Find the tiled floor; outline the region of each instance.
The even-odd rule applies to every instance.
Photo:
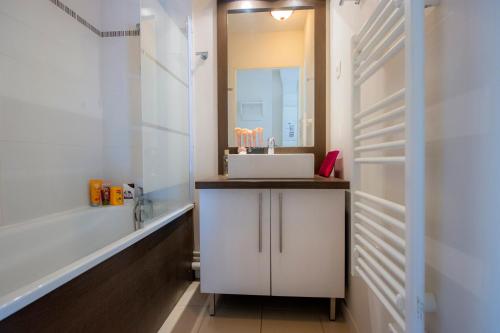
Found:
[[[238,296],[222,295],[214,318],[205,313],[197,333],[349,333],[348,325],[341,316],[337,316],[337,321],[333,322],[328,320],[328,300],[314,299],[270,297]]]

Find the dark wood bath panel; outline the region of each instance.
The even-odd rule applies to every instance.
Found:
[[[192,280],[191,266],[193,247],[193,231],[192,210],[152,234],[60,287],[0,322],[0,332],[5,333],[46,332],[50,333],[97,332],[133,332],[142,333],[157,332],[181,296]]]

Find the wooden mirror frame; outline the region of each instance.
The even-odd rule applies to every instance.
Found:
[[[227,25],[229,13],[256,12],[269,11],[273,9],[314,9],[315,13],[314,28],[314,56],[315,64],[314,103],[315,107],[314,116],[314,147],[275,147],[275,153],[313,153],[315,157],[315,172],[317,173],[326,152],[326,63],[326,0],[256,0],[250,1],[228,0],[218,0],[217,17],[217,56],[218,78],[218,168],[219,174],[223,174],[223,157],[225,149],[230,149],[230,153],[237,153],[237,147],[228,147],[228,46]]]

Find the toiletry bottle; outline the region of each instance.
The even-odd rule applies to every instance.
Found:
[[[128,199],[129,200],[133,201],[135,197],[135,184],[131,183],[127,184],[123,184],[123,194],[124,200],[126,203]]]
[[[103,181],[99,179],[91,179],[89,182],[89,201],[91,206],[96,207],[100,206],[101,204],[101,192]]]
[[[110,205],[110,184],[103,184],[102,186],[101,193],[101,197],[102,205],[105,206]]]
[[[123,192],[123,188],[120,186],[112,186],[110,189],[110,204],[114,206],[124,205]]]
[[[229,150],[227,149],[225,150],[224,151],[223,164],[223,168],[224,176],[228,176],[228,166]]]

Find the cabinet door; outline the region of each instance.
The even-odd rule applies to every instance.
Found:
[[[201,263],[201,291],[205,293],[216,293],[262,295],[270,295],[270,189],[208,189],[200,191],[200,241]]]
[[[281,296],[290,296],[344,298],[345,230],[344,216],[345,212],[345,199],[343,190],[312,189],[298,189],[276,190],[271,191],[271,231],[272,295]]]

